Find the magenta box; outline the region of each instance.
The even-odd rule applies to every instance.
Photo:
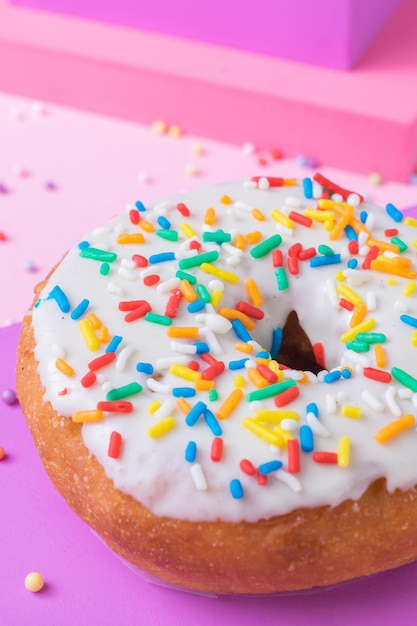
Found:
[[[82,17],[201,41],[343,70],[352,68],[360,58],[374,38],[403,0],[202,0],[153,0],[149,2],[134,0],[34,0],[11,0],[12,4]]]

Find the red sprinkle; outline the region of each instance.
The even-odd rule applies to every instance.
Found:
[[[338,303],[340,307],[341,307],[349,311],[351,311],[355,308],[354,307],[353,303],[349,301],[342,297],[343,298],[340,298]]]
[[[199,371],[200,367],[200,364],[195,360],[190,360],[187,365],[188,367],[194,371]]]
[[[189,245],[189,248],[192,249],[196,250],[200,250],[202,246],[200,242],[196,240],[192,240]]]
[[[199,355],[201,359],[210,365],[213,365],[218,363],[219,361],[214,358],[213,356],[208,353],[203,353]]]
[[[379,252],[379,250],[377,246],[372,246],[363,261],[362,266],[363,269],[370,269],[371,263],[378,256]]]
[[[237,301],[235,309],[245,314],[254,319],[260,320],[264,318],[264,313],[261,309],[246,302],[242,301]]]
[[[290,274],[294,275],[298,275],[299,273],[299,267],[298,258],[295,256],[289,256],[288,261],[288,269]]]
[[[145,300],[133,300],[129,301],[120,301],[118,307],[120,311],[132,311],[146,303],[147,304],[149,303]]]
[[[147,258],[143,256],[138,254],[134,254],[133,256],[132,254],[132,260],[137,266],[142,268],[147,266],[148,264],[148,259],[145,259]]]
[[[68,389],[66,388],[64,388],[58,392],[59,397],[60,396],[63,396],[67,394],[68,393]]]
[[[365,377],[381,382],[386,383],[390,383],[392,379],[391,373],[371,367],[367,367],[363,369],[363,373]]]
[[[95,371],[108,364],[112,362],[116,357],[116,356],[115,352],[110,351],[94,359],[88,363],[88,366],[91,371]]]
[[[299,253],[298,258],[302,261],[307,260],[316,256],[316,249],[312,247],[309,248],[305,249],[304,249]]]
[[[117,431],[113,431],[110,436],[110,439],[108,449],[108,456],[112,458],[119,458],[120,454],[122,439],[121,435]]]
[[[337,453],[331,452],[313,452],[312,457],[314,462],[318,463],[329,464],[337,464],[338,462],[338,457]]]
[[[313,352],[316,362],[325,369],[325,359],[324,344],[320,342],[316,342],[318,343],[313,344]]]
[[[263,378],[265,378],[268,382],[272,384],[277,382],[278,378],[277,374],[267,367],[266,365],[262,364],[258,364],[256,368]]]
[[[127,401],[115,400],[117,401],[101,401],[97,403],[97,409],[102,411],[109,412],[121,412],[125,413],[133,411],[133,405],[131,402]]]
[[[214,364],[209,366],[209,367],[202,371],[201,375],[202,379],[207,380],[211,380],[215,378],[221,374],[225,369],[225,365],[223,361],[218,361]]]
[[[288,449],[288,471],[294,474],[300,472],[300,444],[298,439],[289,439],[287,443]]]
[[[355,255],[358,253],[359,249],[359,245],[357,240],[353,239],[354,240],[350,240],[348,244],[348,249],[350,253],[350,254]]]
[[[92,371],[88,371],[81,379],[81,385],[85,388],[87,388],[93,385],[96,381],[96,374]]]
[[[129,217],[132,224],[136,224],[135,225],[139,223],[141,218],[140,215],[139,211],[135,209],[131,209],[129,212]]]
[[[0,461],[4,459],[5,459],[6,455],[6,453],[3,447],[4,446],[0,446]]]
[[[254,465],[247,459],[242,459],[240,462],[240,468],[245,474],[254,476],[257,472],[257,471]]]
[[[274,401],[275,405],[279,408],[285,406],[299,396],[300,392],[299,386],[295,385],[290,387],[286,390],[274,397]]]
[[[143,282],[145,286],[152,286],[157,284],[160,280],[160,276],[156,274],[152,274],[145,277],[144,276]]]
[[[186,217],[190,216],[190,211],[187,206],[183,203],[178,203],[176,208],[181,214],[182,215]]]
[[[397,236],[399,231],[395,228],[390,228],[392,229],[386,229],[384,233],[386,237],[390,237]]]
[[[144,301],[145,302],[135,309],[131,311],[125,315],[124,320],[127,322],[131,322],[146,315],[146,313],[151,312],[152,308],[150,304],[148,302]]]
[[[299,242],[297,242],[289,247],[288,250],[288,255],[291,257],[298,257],[299,254],[302,250],[302,244]]]
[[[352,192],[341,187],[335,183],[325,177],[319,173],[316,173],[312,178],[326,189],[333,193],[340,194],[345,202]],[[359,197],[361,202],[365,201],[364,200],[363,196],[356,192],[354,193]]]
[[[275,177],[271,177],[255,176],[251,178],[252,183],[253,182],[258,182],[262,178],[266,178],[266,179],[269,183],[270,187],[279,187],[283,186],[284,182],[284,178]]]
[[[174,289],[171,293],[167,302],[165,313],[166,317],[175,318],[178,312],[179,307],[182,297],[182,293],[180,289]]]
[[[282,251],[278,249],[274,249],[272,252],[272,260],[273,266],[274,268],[283,266],[283,256]]]
[[[258,470],[256,470],[257,474],[257,479],[258,485],[263,486],[265,486],[267,483],[267,475],[265,474],[266,475],[261,474]]]
[[[293,221],[301,225],[303,225],[307,227],[311,227],[313,223],[313,220],[304,215],[299,213],[296,211],[291,211],[288,215],[289,218]]]
[[[223,451],[223,439],[219,437],[215,437],[212,442],[210,456],[211,460],[215,462],[219,462],[221,460]]]

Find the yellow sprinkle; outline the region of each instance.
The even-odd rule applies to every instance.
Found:
[[[411,339],[411,344],[416,347],[417,345],[417,330],[416,330],[412,332]]]
[[[196,236],[196,232],[194,230],[190,225],[186,223],[182,223],[180,226],[181,231],[182,231],[187,238],[191,238],[195,236]]]
[[[417,285],[416,281],[411,281],[407,283],[403,290],[403,295],[406,296],[411,296],[415,291],[417,287]]]
[[[265,216],[258,208],[254,208],[252,211],[252,216],[258,221],[263,221],[265,220]]]
[[[222,291],[217,289],[218,290],[213,290],[210,297],[210,303],[215,307],[217,307],[221,300],[223,296],[223,292]]]
[[[150,414],[154,414],[160,407],[161,405],[160,401],[156,400],[154,400],[148,405],[147,409]]]
[[[157,438],[165,434],[174,428],[176,424],[175,420],[173,416],[168,416],[147,429],[147,433],[149,437],[153,438]]]
[[[262,240],[263,236],[261,232],[259,231],[252,231],[254,232],[247,233],[245,236],[245,241],[250,244],[256,243]]]
[[[384,348],[381,344],[375,344],[374,347],[374,351],[376,362],[377,367],[381,368],[381,369],[385,368],[387,363],[386,360],[386,354]]]
[[[298,421],[299,420],[299,416],[298,412],[291,410],[276,410],[264,409],[260,409],[254,413],[254,419],[257,421],[269,423],[278,424],[284,419],[290,419]]]
[[[44,582],[43,578],[41,574],[37,572],[31,572],[26,575],[24,582],[25,588],[29,591],[36,593],[42,590],[44,586]]]
[[[279,425],[277,425],[273,427],[273,432],[280,435],[284,439],[286,443],[290,440],[294,439],[295,438],[293,434],[288,431],[284,429]]]
[[[270,358],[262,357],[257,357],[256,360],[256,364],[261,364],[267,366],[270,360]]]
[[[243,375],[236,375],[233,380],[233,383],[234,387],[239,388],[244,388],[246,385],[246,381]]]
[[[333,220],[325,220],[323,224],[324,228],[327,232],[332,232],[335,226],[335,221]]]
[[[261,306],[263,303],[263,299],[261,295],[258,287],[254,279],[250,278],[245,281],[245,285],[247,290],[248,296],[254,306]]]
[[[347,300],[356,306],[362,303],[362,299],[359,294],[352,289],[352,288],[345,284],[338,284],[336,287],[337,292]]]
[[[144,243],[145,239],[142,233],[134,233],[130,234],[128,233],[119,234],[116,240],[117,243],[122,245],[127,244],[139,244]],[[142,221],[141,224],[142,226]]]
[[[412,241],[412,246],[415,248],[417,248],[417,239],[416,239]]]
[[[184,338],[197,339],[199,334],[199,327],[184,327],[170,326],[167,330],[167,336],[173,338]]]
[[[249,417],[244,419],[242,423],[244,427],[257,436],[267,442],[277,447],[286,447],[286,440],[281,433],[275,432]]]
[[[152,130],[157,134],[162,134],[166,133],[168,129],[168,125],[164,121],[160,120],[156,120],[152,125]]]
[[[97,350],[99,346],[98,341],[95,335],[92,327],[89,321],[87,319],[81,320],[78,324],[82,335],[88,349],[93,352]]]
[[[362,411],[361,407],[356,406],[352,405],[348,405],[344,404],[341,408],[341,414],[346,417],[357,419],[361,418],[362,412]]]
[[[249,368],[248,367],[247,372],[248,377],[253,384],[258,388],[263,388],[269,385],[269,382],[254,368]]]
[[[305,208],[304,215],[316,221],[324,222],[327,221],[334,222],[334,212],[327,210],[318,210],[310,208]]]
[[[231,308],[223,307],[218,310],[218,314],[224,317],[229,320],[240,320],[247,330],[254,330],[256,327],[256,322],[246,314],[239,311]]]
[[[211,380],[208,380],[200,379],[196,381],[195,380],[194,386],[197,391],[208,391],[214,388],[215,386],[215,381]]]
[[[397,283],[398,282],[396,278],[394,277],[389,277],[386,282],[388,286],[395,286]]]
[[[234,346],[237,351],[242,352],[248,354],[252,353],[254,347],[250,344],[242,341],[237,341]]]
[[[241,250],[242,250],[245,248],[246,244],[244,236],[241,234],[237,234],[233,242],[234,246]]]
[[[89,322],[95,331],[102,327],[102,323],[101,321],[96,314],[92,313],[88,313],[86,317],[86,318]]]
[[[415,417],[411,414],[405,414],[383,427],[375,433],[375,438],[378,443],[384,443],[402,432],[407,429],[412,427],[415,422]]]
[[[169,127],[168,134],[172,137],[177,138],[181,136],[182,134],[182,130],[180,126],[178,125],[173,125]]]
[[[201,378],[201,373],[194,370],[186,366],[179,364],[174,364],[170,366],[169,370],[172,374],[189,381],[195,382]]]
[[[228,205],[232,204],[232,200],[229,195],[224,194],[220,199],[220,203]]]
[[[275,373],[278,377],[278,381],[281,381],[283,378],[283,372],[279,367],[279,363],[275,360],[271,359],[268,363],[268,368]]]
[[[273,209],[270,215],[276,222],[290,229],[294,229],[294,222],[287,216],[284,213],[277,209]]]
[[[365,304],[361,302],[354,309],[351,317],[350,324],[351,328],[356,327],[364,318],[367,313],[367,309]]]
[[[72,416],[72,421],[76,423],[97,422],[102,420],[104,415],[103,411],[95,409],[96,410],[83,410],[75,412]]]
[[[212,207],[211,207],[206,210],[204,219],[204,223],[211,226],[215,224],[216,218],[216,213],[214,208]]]
[[[350,340],[355,338],[357,334],[363,332],[367,332],[372,329],[375,325],[375,318],[368,318],[368,319],[353,327],[349,330],[344,333],[340,338],[341,341],[345,343]]]
[[[403,221],[404,224],[411,227],[417,227],[417,219],[410,217],[406,217]]]
[[[335,276],[336,280],[341,282],[346,281],[346,277],[343,271],[338,271]]]
[[[335,210],[338,214],[343,214],[347,208],[353,206],[345,202],[339,201],[335,201],[327,198],[319,199],[317,204],[320,209],[331,209]]]
[[[337,457],[338,465],[341,467],[348,467],[350,459],[350,438],[346,436],[343,436],[339,439]]]
[[[178,398],[176,402],[177,406],[181,412],[185,415],[188,414],[192,407],[191,406],[187,401],[185,398],[181,397],[179,398]]]
[[[108,328],[104,326],[102,326],[99,330],[97,335],[98,341],[102,344],[107,344],[110,340],[110,336]]]
[[[141,219],[139,223],[139,225],[144,231],[149,233],[154,231],[154,227],[153,224],[146,220]],[[145,240],[141,241],[137,241],[136,243],[141,243]],[[140,233],[137,234],[140,236]]]
[[[181,279],[179,287],[184,298],[190,303],[196,301],[198,297],[194,289],[190,283],[187,279]]]
[[[219,268],[209,263],[203,263],[199,266],[201,270],[207,273],[215,276],[222,280],[224,280],[227,282],[235,283],[239,282],[239,276],[233,273]]]
[[[56,368],[65,375],[70,377],[74,375],[74,369],[64,360],[60,358],[58,358],[55,363]]]
[[[217,419],[224,419],[228,418],[233,411],[237,407],[243,396],[243,392],[239,388],[235,388],[224,401],[216,413]]]

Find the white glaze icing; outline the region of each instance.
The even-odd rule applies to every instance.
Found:
[[[255,185],[236,182],[201,189],[148,206],[141,216],[160,230],[157,219],[163,215],[179,233],[178,243],[168,241],[131,223],[128,209],[85,237],[90,247],[118,253],[107,276],[100,273],[101,262],[81,257],[79,245],[71,249],[49,278],[32,313],[37,358],[46,401],[50,401],[58,413],[69,418],[78,410],[93,410],[109,390],[137,381],[144,389],[128,399],[134,406],[133,413],[105,413],[102,421],[82,424],[82,439],[118,489],[136,498],[157,515],[190,520],[256,521],[299,508],[338,503],[348,498],[357,499],[373,480],[385,475],[389,490],[410,488],[417,483],[417,436],[415,426],[382,445],[375,440],[375,432],[401,414],[415,414],[415,393],[399,393],[406,388],[393,378],[389,385],[363,377],[363,367],[376,367],[374,351],[359,353],[347,349],[340,336],[348,330],[352,313],[338,305],[337,272],[345,271],[347,284],[375,309],[364,317],[376,319],[372,332],[385,333],[388,373],[394,366],[414,375],[417,352],[410,339],[414,328],[402,322],[395,302],[406,302],[408,315],[417,317],[417,293],[404,297],[403,288],[410,280],[399,276],[395,285],[388,285],[389,275],[360,268],[369,248],[361,241],[358,255],[349,255],[345,233],[333,242],[321,223],[315,221],[310,229],[297,223],[291,229],[271,219],[271,210],[303,212],[306,207],[316,207],[316,201],[305,199],[302,186],[260,189]],[[254,278],[262,295],[264,317],[250,333],[256,344],[269,351],[273,328],[283,326],[290,311],[296,309],[302,326],[312,343],[323,342],[327,369],[350,365],[353,377],[329,384],[310,374],[308,383],[297,383],[301,394],[285,408],[299,413],[299,422],[285,422],[296,438],[301,424],[315,424],[305,410],[309,402],[318,404],[320,425],[314,429],[315,451],[337,452],[341,436],[351,438],[350,466],[315,463],[311,453],[301,453],[301,473],[287,474],[287,449],[273,447],[246,429],[241,423],[262,407],[277,410],[272,398],[248,403],[245,396],[257,388],[247,379],[243,400],[227,419],[219,420],[224,444],[222,460],[214,463],[209,456],[214,436],[203,417],[189,427],[172,394],[172,388],[195,386],[169,372],[171,362],[186,364],[191,358],[200,362],[200,373],[209,365],[198,356],[186,353],[195,340],[167,338],[167,327],[141,319],[127,323],[118,307],[120,301],[147,300],[156,314],[163,315],[171,290],[177,287],[178,260],[199,254],[189,246],[192,239],[201,243],[201,252],[215,250],[221,253],[214,266],[240,276],[237,284],[223,280],[196,267],[186,270],[210,291],[223,289],[223,297],[216,309],[235,306],[237,301],[250,302],[244,280]],[[219,399],[211,402],[205,390],[186,400],[192,405],[203,400],[214,415],[232,389],[236,375],[247,377],[247,369],[228,370],[228,362],[248,357],[235,349],[237,339],[228,322],[219,325],[211,303],[195,314],[187,313],[188,302],[183,298],[172,326],[199,326],[199,340],[209,343],[212,357],[225,362],[226,369],[215,381]],[[283,236],[281,248],[286,268],[288,247],[300,241],[304,248],[326,244],[342,257],[341,264],[310,267],[309,260],[299,261],[300,275],[287,274],[289,287],[279,291],[270,252],[261,259],[253,259],[249,252],[257,244],[247,244],[242,253],[233,243],[235,235],[261,231],[264,239],[278,232]],[[71,313],[85,297],[91,302],[85,314],[94,313],[109,330],[110,336],[122,336],[115,361],[97,371],[97,381],[87,389],[80,384],[90,361],[104,353],[107,344],[101,344],[94,353],[89,350]],[[413,242],[416,230],[392,219],[382,209],[362,202],[357,211],[367,211],[375,221],[372,238],[386,241],[385,228],[398,228],[400,238],[410,246],[401,256],[414,260]],[[238,463],[247,458],[256,466],[280,458],[283,468],[268,476],[267,486],[259,486],[256,477],[244,474]],[[164,251],[174,251],[176,259],[139,267],[131,261],[133,253],[147,257]],[[173,416],[177,425],[163,436],[150,438],[148,428],[166,416]],[[221,245],[202,241],[203,232],[220,230],[232,234],[232,242]],[[123,436],[120,458],[108,458],[108,442],[113,430]],[[64,314],[50,293],[56,284],[65,292],[71,310]],[[145,243],[116,245],[118,233],[143,233]],[[194,465],[183,458],[188,441],[197,443],[197,455]],[[137,362],[153,363],[158,380],[136,370]],[[245,495],[239,499],[233,498],[228,487],[233,479],[239,479]],[[342,404],[361,407],[360,419],[342,416]],[[55,367],[59,355],[75,370],[70,378]],[[202,223],[207,207],[216,209],[216,221],[212,228]],[[153,274],[161,276],[158,285],[144,287],[143,278]],[[184,202],[192,214],[184,218],[176,208],[177,202]],[[156,399],[162,405],[153,415],[147,406]],[[186,222],[196,233],[187,237],[180,226]],[[251,215],[255,206],[266,218],[260,222]],[[359,260],[357,269],[347,268],[350,257]],[[286,371],[283,378],[301,378],[298,372]],[[233,204],[223,204],[220,200],[227,193]]]

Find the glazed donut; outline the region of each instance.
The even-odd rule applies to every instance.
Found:
[[[416,456],[416,407],[417,301],[414,241],[417,220],[404,216],[392,203],[381,209],[319,175],[307,179],[261,178],[211,186],[148,205],[138,201],[73,247],[38,288],[34,302],[23,323],[18,355],[17,382],[19,399],[46,470],[59,492],[112,550],[136,567],[172,585],[207,593],[267,594],[331,585],[401,565],[417,558]]]

